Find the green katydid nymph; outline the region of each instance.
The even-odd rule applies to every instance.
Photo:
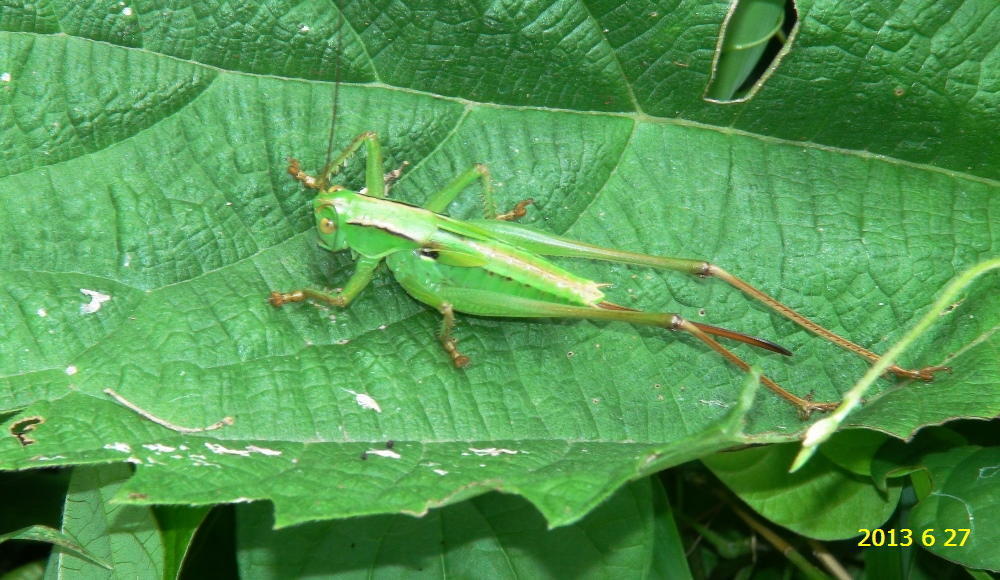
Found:
[[[492,203],[489,172],[479,164],[462,173],[419,207],[386,199],[386,189],[402,170],[385,173],[378,136],[368,131],[359,136],[316,177],[304,173],[296,160],[290,160],[289,173],[307,187],[320,191],[312,203],[321,246],[331,251],[350,249],[357,257],[356,270],[338,293],[311,289],[271,293],[269,303],[276,307],[309,299],[345,308],[366,286],[383,260],[398,282],[414,298],[438,310],[444,316],[439,340],[456,367],[465,367],[471,360],[460,352],[452,332],[456,313],[495,317],[544,318],[566,317],[628,322],[687,332],[745,371],[750,366],[713,337],[723,337],[790,356],[790,351],[769,341],[746,334],[688,320],[676,314],[639,311],[604,300],[601,284],[574,274],[546,259],[551,256],[595,259],[678,271],[697,276],[718,278],[816,334],[873,362],[880,356],[829,331],[723,269],[704,260],[663,257],[606,248],[550,234],[511,222],[524,214],[531,200],[521,201],[512,211],[497,215]],[[487,219],[462,221],[442,214],[451,202],[477,181],[481,182]],[[365,189],[358,193],[329,182],[364,144],[366,152]],[[801,415],[832,409],[837,403],[815,402],[790,393],[763,375],[762,384],[795,406]],[[928,381],[944,367],[932,366],[913,371],[893,365],[888,371],[899,377]]]

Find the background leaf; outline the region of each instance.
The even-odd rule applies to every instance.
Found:
[[[547,577],[604,578],[611,574],[626,574],[631,577],[648,576],[656,545],[660,514],[652,511],[653,493],[663,493],[656,481],[648,479],[621,487],[609,500],[577,524],[549,531],[539,513],[521,498],[494,493],[436,511],[421,519],[399,516],[382,516],[308,524],[274,531],[269,505],[255,505],[239,509],[239,537],[242,549],[240,565],[243,576],[285,578],[291,576],[337,574],[367,576],[374,568],[387,575],[414,574],[505,577]]]
[[[0,468],[130,461],[139,467],[118,493],[123,502],[196,504],[271,499],[279,525],[351,515],[423,511],[498,488],[526,496],[556,525],[575,521],[630,479],[743,442],[792,440],[805,426],[784,403],[763,392],[749,409],[743,376],[687,338],[620,324],[463,318],[457,336],[474,363],[466,372],[452,369],[434,338],[439,316],[408,298],[385,273],[345,312],[307,306],[274,310],[263,301],[270,290],[339,285],[350,272],[350,258],[317,249],[306,193],[284,174],[289,154],[318,169],[324,161],[338,21],[329,2],[141,4],[125,6],[51,3],[0,8],[0,222],[4,236],[0,259],[0,409],[23,409],[4,429],[36,416],[31,446],[13,435],[0,439]],[[390,167],[413,163],[392,195],[417,203],[475,161],[489,164],[502,206],[533,196],[528,224],[584,240],[648,253],[708,257],[825,324],[879,351],[892,343],[954,274],[996,252],[996,139],[995,40],[986,33],[998,16],[976,3],[923,1],[889,12],[862,2],[800,2],[797,43],[751,102],[722,107],[701,101],[725,3],[528,2],[511,4],[347,2],[339,142],[366,129],[381,134]],[[834,401],[866,365],[715,283],[608,264],[572,263],[583,274],[614,284],[609,297],[628,306],[673,312],[772,338],[796,352],[791,361],[745,351],[746,357],[792,391]],[[906,365],[952,364],[956,371],[929,385],[890,388],[857,421],[902,436],[928,423],[964,416],[993,417],[1000,411],[996,385],[1000,276],[983,276],[940,324],[907,354]],[[109,387],[172,423],[197,428],[231,415],[236,424],[204,435],[178,435],[125,409],[102,394]],[[467,195],[449,212],[462,218],[479,215],[476,195]],[[358,406],[355,392],[374,397],[382,412]],[[111,297],[93,313],[85,289]],[[346,174],[345,183],[359,188],[360,160]]]
[[[716,454],[703,460],[708,467],[749,505],[764,516],[808,537],[824,539],[841,539],[856,536],[859,528],[875,529],[881,526],[894,511],[900,494],[900,487],[894,484],[886,491],[878,491],[867,478],[833,466],[825,457],[814,458],[806,467],[793,474],[787,474],[788,466],[797,450],[797,444],[783,444]],[[790,501],[775,501],[780,497]]]
[[[34,525],[22,529],[0,535],[0,543],[13,540],[33,541],[50,543],[61,548],[64,552],[69,553],[91,564],[96,564],[110,571],[110,565],[95,558],[84,548],[79,545],[74,538],[58,530],[43,525]]]
[[[113,505],[110,501],[121,484],[132,470],[127,464],[93,467],[79,467],[74,469],[63,513],[63,533],[76,538],[84,550],[82,556],[79,549],[69,549],[59,546],[55,549],[46,572],[48,577],[105,577],[109,578],[146,576],[163,577],[163,545],[151,509],[141,506]]]
[[[966,446],[940,453],[928,454],[922,462],[934,484],[934,488],[913,510],[912,522],[915,529],[930,530],[928,534],[934,538],[932,546],[929,538],[924,543],[928,550],[945,559],[976,568],[983,568],[994,571],[1000,570],[1000,559],[992,548],[996,543],[997,532],[993,526],[976,524],[977,519],[991,518],[999,503],[997,486],[993,480],[997,473],[997,461],[1000,455],[997,449]]]

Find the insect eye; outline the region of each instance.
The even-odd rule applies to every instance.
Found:
[[[323,218],[320,219],[318,226],[321,233],[326,234],[332,234],[336,229],[336,222],[329,218]]]

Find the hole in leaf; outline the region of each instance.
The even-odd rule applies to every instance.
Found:
[[[737,102],[749,99],[775,70],[784,54],[789,51],[797,29],[797,12],[793,0],[733,0],[728,14],[721,27],[711,76],[705,95],[706,100],[718,102]]]
[[[44,419],[39,416],[32,416],[17,421],[9,426],[9,431],[14,437],[18,439],[22,446],[29,446],[37,441],[27,435],[30,431],[34,430],[36,426],[44,423]]]

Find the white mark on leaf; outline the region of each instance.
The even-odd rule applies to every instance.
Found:
[[[81,305],[80,309],[82,314],[89,314],[94,313],[100,310],[103,303],[110,300],[111,296],[99,292],[94,290],[84,289],[80,288],[80,292],[90,297],[90,302],[87,304]]]
[[[519,451],[500,448],[487,448],[483,449],[469,448],[471,452],[478,456],[493,456],[493,457],[505,454],[511,455],[515,455],[519,453]]]
[[[231,449],[219,444],[217,444],[206,442],[204,446],[214,453],[219,454],[223,454],[245,456],[249,456],[251,451],[244,449]]]
[[[260,453],[267,456],[277,456],[282,455],[283,451],[266,448],[258,447],[253,445],[249,445],[244,448],[251,452]]]
[[[113,443],[105,444],[102,448],[120,452],[125,453],[131,452],[131,448],[130,445],[124,442],[115,442]]]
[[[364,393],[360,393],[347,389],[341,389],[353,395],[358,405],[365,409],[369,409],[381,414],[381,408],[377,401],[369,395]]]
[[[703,399],[698,401],[704,405],[712,406],[722,408],[726,408],[729,406],[726,402],[719,400],[705,400]]]
[[[195,466],[209,466],[214,467],[221,468],[221,465],[207,461],[207,459],[204,455],[196,454],[191,454],[188,458],[192,459]]]
[[[10,73],[8,72],[2,72],[4,73],[0,73],[0,82],[6,82],[4,83],[10,82],[12,78]]]
[[[400,459],[401,455],[393,450],[385,449],[371,449],[366,451],[366,454],[371,455],[375,455],[395,459]]]
[[[434,469],[433,472],[439,475],[443,476],[448,474],[449,472],[443,469]]]
[[[70,376],[74,375],[78,372],[78,368],[74,365],[70,365],[65,369],[65,373]]]
[[[933,492],[929,495],[947,498],[953,500],[961,505],[965,512],[965,515],[971,527],[971,525],[975,519],[974,511],[965,498],[942,492]]]
[[[169,453],[175,451],[177,448],[161,444],[144,444],[143,447],[151,451],[159,453]]]
[[[264,455],[272,456],[281,455],[281,451],[249,445],[241,449],[234,449],[228,448],[222,445],[206,442],[204,446],[214,453],[226,455],[235,455],[247,457],[254,453],[260,453]],[[196,457],[194,454],[192,457]]]
[[[47,313],[46,309],[42,308],[39,308],[36,312],[39,317],[46,317]]]

